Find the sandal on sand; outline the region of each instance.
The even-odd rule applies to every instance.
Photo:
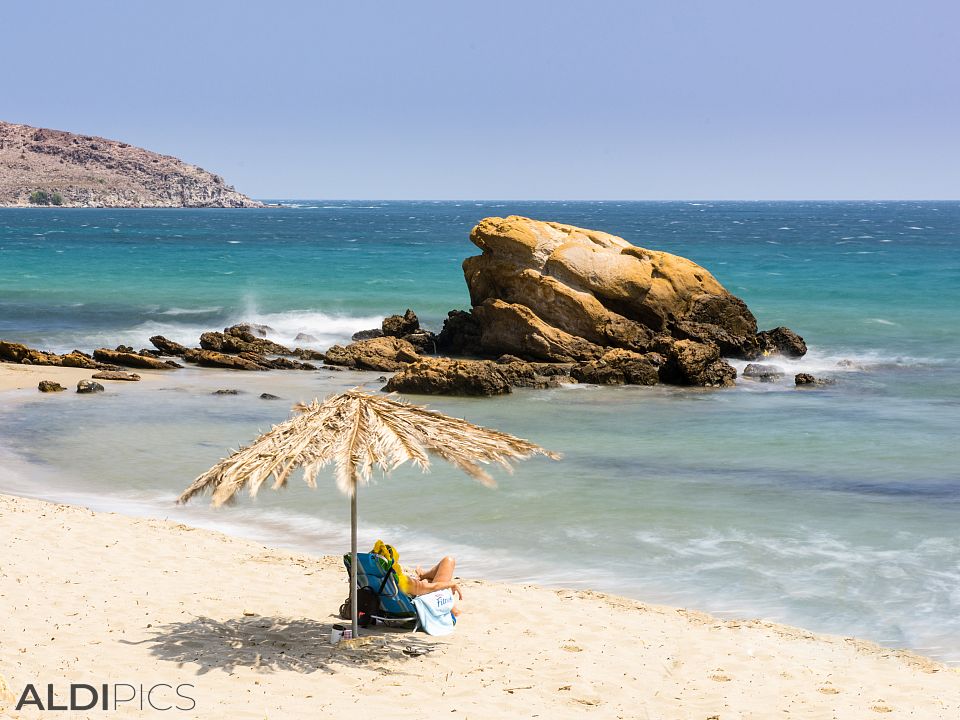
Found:
[[[403,648],[403,653],[409,656],[414,657],[422,656],[427,654],[433,651],[435,649],[432,647],[425,647],[407,646]]]

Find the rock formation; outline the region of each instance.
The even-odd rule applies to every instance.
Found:
[[[507,352],[546,361],[578,361],[598,359],[610,347],[645,353],[664,338],[711,343],[727,356],[752,357],[760,353],[756,321],[743,301],[729,293],[707,270],[689,260],[668,253],[637,247],[618,237],[597,231],[512,216],[482,220],[472,231],[470,240],[484,252],[467,259],[463,265],[473,307],[472,314],[480,333],[478,350],[485,352]]]
[[[330,365],[341,366],[365,370],[388,371],[401,370],[406,364],[419,361],[420,357],[413,345],[402,338],[383,336],[353,342],[346,346],[335,345],[327,351],[325,362]]]
[[[581,382],[653,384],[657,382],[716,387],[732,386],[737,373],[722,357],[755,358],[765,355],[801,356],[807,351],[803,339],[785,327],[758,333],[756,320],[742,300],[728,292],[706,269],[689,260],[669,253],[637,247],[618,237],[602,232],[515,216],[483,219],[472,231],[471,240],[483,253],[464,260],[463,267],[473,308],[468,312],[451,311],[436,342],[442,352],[490,359],[506,353],[527,361],[576,364],[570,375]]]
[[[119,346],[123,349],[110,350],[105,348],[95,349],[93,355],[94,359],[103,363],[142,369],[165,370],[175,369],[182,366],[173,361],[165,361],[149,355],[132,352],[127,346]]]
[[[423,358],[403,368],[389,380],[384,390],[416,394],[431,394],[473,396],[492,396],[511,392],[511,385],[497,364],[491,361],[463,360],[452,360],[445,358]]]
[[[0,206],[60,205],[66,207],[197,207],[250,208],[264,205],[238,192],[219,176],[170,156],[162,155],[115,140],[9,123],[0,121]]]

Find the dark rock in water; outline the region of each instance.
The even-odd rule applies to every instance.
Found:
[[[785,373],[782,369],[776,366],[751,363],[746,366],[742,373],[743,377],[750,378],[762,382],[774,382],[784,377]]]
[[[403,339],[410,343],[416,350],[419,354],[432,354],[436,353],[438,349],[437,337],[433,332],[421,330],[420,331],[404,335]]]
[[[162,354],[182,357],[188,349],[184,346],[159,335],[158,335],[150,338],[150,341]]]
[[[139,354],[129,351],[111,350],[103,348],[93,351],[94,358],[99,361],[127,367],[131,367],[143,369],[168,370],[182,367],[173,361],[164,361],[154,357]]]
[[[131,346],[123,345],[119,345],[114,349],[119,353],[135,353],[135,349]]]
[[[690,340],[680,340],[671,344],[667,343],[662,348],[665,361],[660,367],[661,381],[675,384],[708,387],[730,387],[735,386],[736,370],[720,357],[718,345],[702,343]]]
[[[136,353],[138,354],[158,358],[160,357],[160,353],[159,353],[154,349],[146,348],[142,348]]]
[[[78,383],[76,393],[82,394],[86,394],[103,392],[105,390],[104,386],[91,380],[82,379]]]
[[[571,377],[581,383],[616,385],[622,384],[655,385],[659,383],[659,355],[652,359],[640,354],[620,349],[611,349],[598,360],[582,363],[572,368]]]
[[[210,394],[216,396],[229,395],[233,396],[241,394],[241,391],[237,389],[220,389],[215,391]]]
[[[382,322],[381,328],[384,336],[402,337],[419,331],[420,327],[418,316],[412,310],[408,308],[404,315],[392,315],[385,318]]]
[[[142,379],[137,373],[130,373],[123,371],[101,371],[92,375],[92,379],[97,379],[121,381],[138,381]]]
[[[256,363],[235,355],[231,355],[208,350],[188,349],[185,353],[184,358],[186,361],[196,363],[202,366],[253,371],[265,370],[268,369]]]
[[[312,360],[321,361],[325,360],[325,353],[316,350],[308,349],[296,348],[292,354],[302,360]]]
[[[836,381],[832,379],[817,378],[808,373],[800,373],[794,376],[795,385],[800,386],[815,386],[832,385],[836,383]]]
[[[366,340],[385,336],[383,332],[380,328],[373,328],[375,329],[362,330],[353,334],[351,338],[354,341]]]
[[[300,332],[294,338],[295,342],[318,342],[318,338],[312,335],[305,333]]]
[[[262,399],[267,400],[271,400],[280,399],[279,396],[273,395],[274,394],[264,392],[259,396],[261,400]]]
[[[238,357],[248,360],[269,369],[292,370],[317,370],[316,366],[305,362],[300,362],[283,357],[269,358],[257,353],[243,352]]]
[[[327,351],[325,362],[329,365],[337,365],[359,369],[383,371],[397,371],[409,363],[417,361],[419,357],[412,345],[403,339],[383,336],[379,338],[357,341],[345,346],[335,345]]]
[[[778,327],[771,330],[761,332],[757,334],[757,339],[761,353],[768,355],[782,355],[787,357],[796,358],[804,356],[807,351],[807,347],[802,337],[786,327]]]
[[[437,337],[437,346],[439,351],[459,355],[483,356],[484,352],[482,342],[482,331],[478,321],[471,311],[452,310],[445,321],[441,332]]]
[[[386,376],[380,376],[377,378],[377,382],[387,382],[387,380],[388,380]]]
[[[423,358],[407,366],[391,378],[383,390],[391,392],[395,391],[414,394],[430,394],[468,396],[490,396],[511,393],[510,384],[497,364],[488,360],[453,360],[445,358]]]
[[[210,332],[203,333],[200,338],[200,344],[202,349],[221,353],[236,354],[247,352],[259,354],[293,355],[290,349],[266,339],[259,338],[242,329],[243,326],[229,327],[230,333]]]
[[[44,393],[65,391],[67,387],[61,386],[58,382],[45,380],[41,380],[38,385],[39,391]]]

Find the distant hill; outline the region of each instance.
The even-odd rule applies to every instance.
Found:
[[[162,155],[118,141],[0,121],[0,206],[60,205],[70,207],[263,207],[262,203],[251,199],[225,183],[221,177],[171,156]]]

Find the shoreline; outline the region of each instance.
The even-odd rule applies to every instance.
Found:
[[[5,362],[0,362],[0,393],[20,390],[35,389],[40,395],[37,385],[42,380],[51,380],[66,386],[66,393],[75,392],[78,380],[90,379],[98,370],[50,365],[29,365]],[[138,382],[150,382],[160,379],[165,371],[125,368],[126,372],[139,374],[141,381],[117,380],[96,380],[106,387],[111,387]]]
[[[211,718],[301,717],[384,710],[400,717],[423,717],[423,703],[461,718],[554,717],[721,717],[767,718],[786,712],[802,717],[868,718],[892,712],[891,717],[955,718],[960,711],[960,672],[913,653],[757,620],[727,621],[696,611],[653,605],[598,592],[463,580],[465,614],[454,635],[443,638],[375,630],[368,644],[353,649],[329,646],[326,638],[348,587],[340,558],[289,552],[216,532],[158,519],[142,519],[0,494],[0,536],[7,551],[0,605],[0,674],[15,695],[29,682],[156,683],[191,684],[197,714]],[[412,657],[402,651],[410,645],[433,648],[427,655]],[[7,705],[10,717],[34,717],[33,711],[15,712]],[[120,715],[138,714],[122,707]]]

